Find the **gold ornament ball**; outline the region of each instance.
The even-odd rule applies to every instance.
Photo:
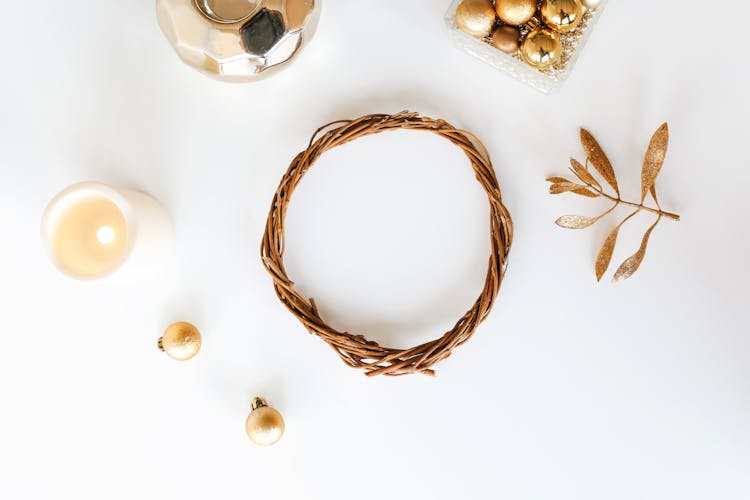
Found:
[[[282,437],[284,432],[285,426],[282,415],[275,409],[267,405],[267,403],[263,398],[255,397],[252,403],[252,410],[246,421],[246,432],[250,440],[254,443],[261,446],[270,446],[278,442]]]
[[[524,24],[531,20],[537,10],[537,0],[496,0],[495,8],[498,16],[504,23],[515,26],[519,26]]]
[[[543,22],[549,27],[559,32],[565,32],[573,30],[580,24],[583,13],[583,6],[579,0],[544,0],[541,5],[541,14]]]
[[[191,359],[199,352],[201,345],[201,335],[198,329],[192,324],[185,322],[179,322],[173,324],[168,327],[158,342],[159,349],[163,351],[170,357],[179,361],[185,361]]]
[[[455,19],[457,26],[463,31],[477,38],[482,38],[489,35],[495,23],[495,10],[490,0],[463,0],[456,10]]]
[[[562,54],[562,44],[558,35],[551,30],[544,28],[537,28],[528,34],[521,47],[521,54],[524,61],[531,66],[538,69],[545,69],[555,64],[560,58]]]
[[[520,44],[520,33],[518,29],[512,26],[502,26],[493,31],[492,38],[494,47],[505,53],[512,54],[518,51]]]

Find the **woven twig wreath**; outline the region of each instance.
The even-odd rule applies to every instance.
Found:
[[[355,120],[337,121],[319,128],[313,135],[308,148],[296,156],[283,178],[276,192],[268,218],[261,248],[262,260],[273,279],[276,292],[280,300],[298,319],[310,333],[315,334],[332,347],[347,365],[364,370],[368,376],[384,375],[399,376],[417,372],[434,376],[433,366],[451,355],[452,350],[470,339],[477,327],[488,315],[498,294],[505,271],[513,234],[512,220],[501,200],[499,185],[486,148],[473,134],[459,130],[442,120],[421,117],[416,113],[402,112],[395,115],[368,115]],[[326,151],[361,137],[398,129],[419,130],[431,132],[443,137],[462,149],[470,161],[477,177],[489,198],[491,222],[491,253],[484,287],[474,305],[458,321],[453,328],[438,339],[405,350],[383,347],[363,336],[339,331],[331,327],[321,318],[314,300],[302,297],[294,288],[294,284],[287,275],[283,260],[285,235],[284,230],[285,216],[292,194],[305,174]]]

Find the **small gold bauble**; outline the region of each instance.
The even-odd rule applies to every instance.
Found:
[[[495,23],[495,10],[490,0],[463,0],[456,10],[455,17],[456,25],[463,31],[477,38],[482,38],[489,35]]]
[[[246,421],[246,432],[250,440],[254,443],[261,446],[269,446],[278,442],[283,435],[285,427],[283,418],[279,412],[273,408],[268,406],[267,403],[263,398],[255,397],[252,402],[252,410]]]
[[[601,4],[603,0],[581,0],[583,5],[587,8],[590,9],[594,9],[598,8]]]
[[[521,47],[521,55],[525,62],[531,66],[538,69],[545,69],[556,63],[560,58],[562,54],[562,44],[560,39],[556,33],[549,29],[543,28],[537,28],[528,34]]]
[[[498,16],[504,23],[516,26],[522,25],[526,23],[533,17],[537,10],[537,0],[496,0],[495,8]]]
[[[547,26],[559,32],[566,32],[574,29],[580,24],[583,13],[583,7],[580,0],[543,0],[540,11],[542,19]]]
[[[518,29],[512,26],[505,25],[495,29],[492,35],[493,44],[495,47],[503,52],[510,54],[515,53],[520,48],[520,33]]]
[[[158,346],[160,350],[164,351],[167,355],[176,360],[183,361],[193,358],[198,352],[201,346],[201,335],[198,329],[192,324],[185,322],[178,322],[169,326],[158,342]]]

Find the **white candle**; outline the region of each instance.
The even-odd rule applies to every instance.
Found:
[[[143,193],[129,189],[115,188],[97,182],[86,182],[70,186],[55,197],[47,207],[42,220],[42,239],[53,263],[65,274],[80,279],[98,279],[109,275],[126,266],[130,272],[138,272],[156,263],[165,256],[172,243],[173,233],[170,216],[162,205],[153,198]]]

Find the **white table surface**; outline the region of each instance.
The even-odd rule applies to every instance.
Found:
[[[6,499],[266,498],[355,499],[454,498],[532,500],[750,499],[750,346],[748,323],[750,164],[747,157],[750,69],[742,20],[750,17],[750,4],[738,1],[709,6],[707,2],[612,1],[565,88],[557,95],[543,96],[454,49],[445,34],[442,17],[448,0],[326,1],[317,36],[298,62],[274,79],[252,85],[225,85],[182,66],[156,25],[153,1],[45,0],[3,10],[0,92],[0,397],[0,497]],[[517,229],[507,277],[494,312],[471,341],[438,367],[438,377],[370,378],[345,366],[326,345],[306,332],[278,301],[257,252],[269,204],[281,175],[316,127],[330,120],[406,109],[444,118],[486,141]],[[437,336],[465,311],[481,289],[488,250],[486,201],[461,154],[435,137],[403,132],[361,141],[326,156],[298,189],[289,213],[287,262],[290,274],[331,323],[401,347]],[[39,242],[39,219],[48,200],[63,187],[83,179],[144,189],[164,202],[174,217],[178,240],[172,267],[137,285],[118,279],[82,285],[55,272]],[[658,184],[664,206],[683,215],[681,223],[665,221],[654,233],[642,271],[624,284],[595,283],[592,259],[612,222],[581,232],[566,232],[552,223],[562,213],[595,213],[604,202],[548,196],[545,176],[565,172],[568,156],[582,157],[577,127],[592,129],[612,158],[625,196],[638,197],[641,160],[651,134],[665,120],[671,124],[671,149]],[[287,433],[278,447],[255,448],[244,436],[244,419],[253,395],[265,395],[286,417]],[[194,361],[176,364],[154,348],[167,323],[180,320],[196,322],[204,333],[204,348]],[[615,264],[634,252],[651,218],[642,216],[622,233]]]

